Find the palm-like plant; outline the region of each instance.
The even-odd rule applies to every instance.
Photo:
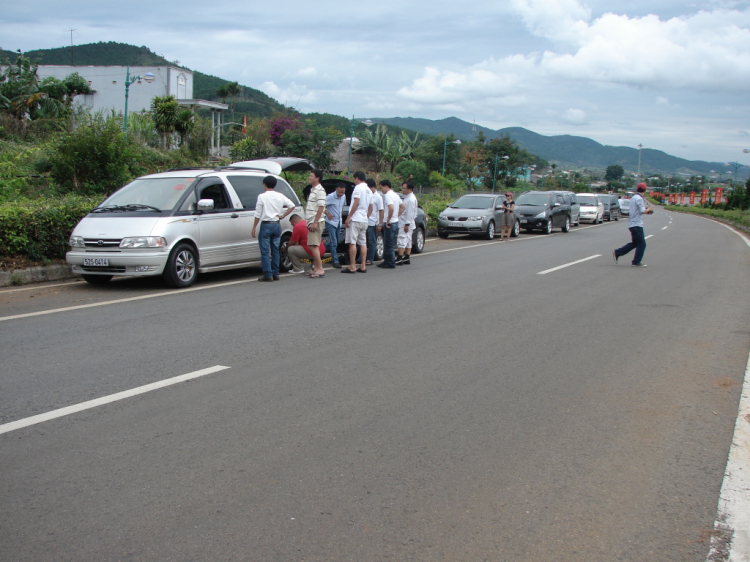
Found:
[[[162,139],[162,147],[167,148],[171,147],[172,136],[175,132],[179,109],[178,103],[173,95],[155,96],[152,101],[151,107],[154,123],[157,130],[160,134]]]
[[[188,109],[184,109],[179,111],[176,118],[175,129],[180,138],[179,145],[183,146],[191,135],[195,128],[195,124],[194,113]]]

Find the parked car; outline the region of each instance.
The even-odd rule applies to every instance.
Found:
[[[623,199],[618,199],[618,203],[621,215],[629,216],[629,213],[630,199]]]
[[[293,189],[279,174],[290,166],[312,168],[312,164],[305,159],[283,159],[269,159],[238,163],[213,170],[177,170],[140,177],[118,190],[81,220],[72,232],[69,242],[71,249],[66,255],[66,262],[89,283],[99,284],[108,282],[115,276],[162,276],[166,284],[175,287],[188,287],[195,282],[199,273],[260,265],[260,251],[257,239],[251,236],[257,197],[263,190],[262,179],[273,174],[277,180],[276,190],[294,202],[296,211],[302,214],[302,207]],[[292,228],[287,217],[281,222],[282,236],[290,236]]]
[[[591,193],[580,193],[576,195],[580,205],[581,221],[584,222],[590,222],[594,224],[601,223],[604,215],[604,207],[598,195]]]
[[[564,204],[570,206],[570,217],[572,226],[580,226],[580,205],[577,200],[576,193],[568,191],[553,191],[553,193],[559,193],[563,195]]]
[[[352,195],[354,188],[354,183],[350,181],[333,178],[330,178],[321,180],[321,184],[328,195],[335,191],[337,183],[342,182],[346,185],[346,193],[345,191],[346,202],[342,212],[342,225],[339,245],[336,251],[346,254],[348,253],[348,246],[345,242],[343,222],[348,216]],[[416,227],[413,232],[412,249],[412,253],[418,254],[423,252],[426,237],[427,227],[427,218],[425,213],[421,207],[418,207],[416,221],[415,219]],[[383,260],[384,244],[382,233],[378,233],[376,244],[375,261]],[[282,236],[282,263],[286,260],[285,255],[286,241],[288,244],[288,238],[285,240]],[[324,233],[323,240],[329,252],[335,251],[330,246],[329,237]],[[311,187],[308,184],[303,190],[303,197],[308,198]],[[403,201],[404,196],[401,192],[396,192]],[[378,196],[383,197],[382,192],[378,191]],[[290,261],[287,265],[291,266]]]
[[[461,234],[480,235],[487,239],[493,239],[496,231],[502,224],[503,209],[502,204],[506,199],[504,195],[488,194],[467,194],[452,203],[438,216],[437,229],[439,237],[446,238],[451,234]],[[516,214],[514,213],[515,222],[510,236],[517,237],[520,230],[520,223]]]
[[[529,232],[533,230],[542,230],[545,234],[550,234],[554,228],[561,228],[562,232],[569,232],[571,223],[570,206],[565,204],[562,193],[551,192],[529,191],[521,194],[516,200],[516,209],[520,222],[520,227]]]
[[[604,194],[599,196],[600,199],[603,205],[603,218],[609,221],[615,220],[619,222],[620,214],[619,200],[617,194]]]

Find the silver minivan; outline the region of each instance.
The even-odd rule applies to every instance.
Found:
[[[291,186],[279,175],[284,170],[301,170],[314,168],[309,161],[295,158],[271,158],[263,160],[241,162],[213,170],[177,170],[140,177],[118,190],[80,221],[71,234],[66,262],[89,283],[98,284],[109,282],[114,276],[161,276],[170,287],[188,287],[194,283],[198,273],[260,265],[260,252],[257,239],[251,236],[256,199],[264,189],[262,181],[266,175],[274,175],[277,180],[276,190],[295,202],[295,211],[304,216],[300,201]],[[281,223],[283,240],[291,235],[292,228],[287,217]]]

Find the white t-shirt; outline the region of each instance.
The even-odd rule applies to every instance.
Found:
[[[355,186],[352,196],[352,204],[350,208],[354,206],[354,201],[359,199],[359,203],[358,207],[353,215],[350,213],[348,217],[354,222],[368,223],[368,209],[372,195],[371,191],[365,182],[363,182]]]
[[[392,205],[393,209],[391,218],[390,223],[393,224],[398,223],[399,219],[398,216],[401,203],[401,199],[396,192],[391,189],[385,194],[384,211],[384,216],[383,221],[388,223],[388,218],[389,210],[388,205]]]
[[[263,221],[278,221],[278,216],[283,214],[285,208],[296,207],[293,202],[281,193],[272,190],[270,191],[265,191],[257,197],[255,213],[255,217]]]
[[[411,194],[406,195],[403,201],[405,207],[404,211],[399,218],[399,226],[403,227],[407,224],[409,224],[411,228],[415,227],[415,221],[417,214],[418,205],[416,197],[412,192]]]
[[[379,211],[382,211],[384,209],[383,204],[383,199],[378,191],[373,194],[371,190],[371,194],[372,212],[368,218],[368,226],[376,226],[383,223],[381,222],[379,216]]]

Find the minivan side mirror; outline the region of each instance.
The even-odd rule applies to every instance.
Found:
[[[214,209],[214,200],[212,199],[200,199],[198,202],[198,207],[197,207],[199,211],[209,211]]]

